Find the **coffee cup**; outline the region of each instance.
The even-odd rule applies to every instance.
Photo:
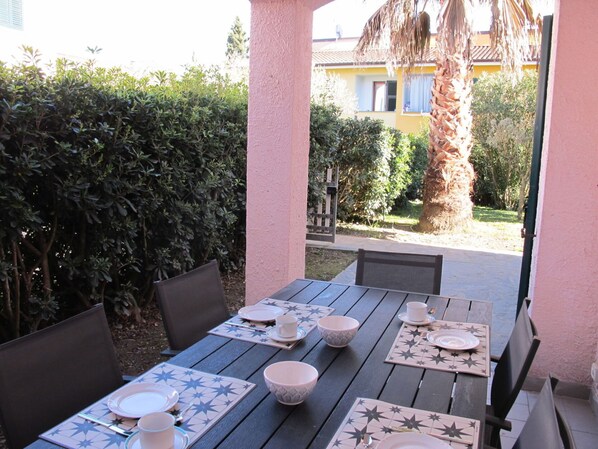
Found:
[[[174,447],[175,431],[174,427],[175,421],[175,417],[169,413],[163,412],[157,412],[145,415],[139,419],[138,423],[140,446],[144,449],[169,449]]]
[[[414,322],[425,322],[427,315],[427,304],[422,302],[408,302],[407,305],[407,320]]]
[[[296,316],[290,315],[280,315],[276,317],[276,329],[277,333],[280,337],[287,338],[292,338],[297,336],[298,326],[298,321]]]

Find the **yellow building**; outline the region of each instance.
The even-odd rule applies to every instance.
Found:
[[[431,88],[435,65],[433,59],[427,56],[413,69],[410,77],[403,76],[403,69],[397,69],[393,75],[389,74],[381,52],[369,52],[362,60],[357,61],[354,50],[359,38],[341,38],[337,39],[313,40],[313,62],[315,66],[323,68],[327,73],[336,75],[346,82],[348,89],[357,97],[357,117],[369,117],[383,120],[387,125],[408,133],[416,133],[427,126],[430,110]],[[501,70],[500,61],[490,47],[488,34],[481,34],[476,36],[472,53],[474,65],[473,70],[474,81],[484,72],[496,72]],[[535,63],[525,67],[535,69]]]

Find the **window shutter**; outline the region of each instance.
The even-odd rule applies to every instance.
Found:
[[[0,25],[20,29],[24,28],[23,27],[22,0],[0,0]]]

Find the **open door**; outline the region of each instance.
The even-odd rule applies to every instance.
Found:
[[[524,299],[528,296],[533,244],[535,236],[535,228],[536,222],[541,158],[543,143],[547,86],[550,61],[551,40],[553,16],[544,16],[543,21],[543,31],[541,49],[538,86],[536,112],[534,131],[533,150],[531,164],[530,187],[522,233],[524,240],[523,253],[518,298],[517,314],[524,303]]]

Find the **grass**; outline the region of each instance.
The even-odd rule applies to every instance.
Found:
[[[343,251],[308,247],[306,250],[306,262],[305,277],[308,279],[314,279],[318,280],[329,281],[341,272],[357,258],[357,253],[350,251]]]
[[[523,242],[519,234],[522,224],[514,211],[497,210],[486,207],[475,206],[473,211],[474,221],[471,229],[466,232],[447,234],[428,234],[419,232],[414,229],[421,213],[422,203],[417,201],[412,201],[405,208],[387,215],[381,220],[370,226],[345,223],[338,224],[337,232],[353,235],[438,246],[445,246],[485,250],[522,252]]]

